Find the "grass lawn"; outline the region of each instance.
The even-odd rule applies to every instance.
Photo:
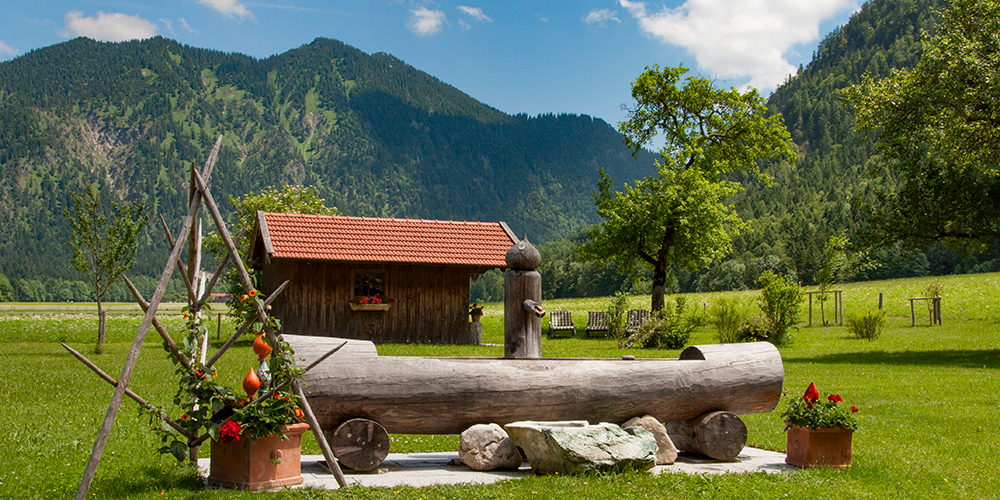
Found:
[[[996,458],[1000,450],[1000,273],[843,285],[846,314],[877,305],[877,294],[883,291],[889,319],[885,333],[876,342],[854,339],[842,326],[815,326],[794,331],[792,344],[781,347],[788,393],[796,397],[814,380],[822,393],[840,393],[847,404],[860,407],[860,429],[854,436],[854,466],[847,471],[805,470],[792,473],[707,476],[628,474],[563,477],[534,477],[492,485],[448,486],[425,488],[350,488],[344,491],[296,491],[263,496],[305,498],[606,498],[618,500],[625,498],[997,498],[1000,487]],[[0,442],[6,461],[0,469],[0,498],[68,498],[76,491],[113,389],[58,346],[62,340],[86,355],[117,378],[141,317],[127,307],[110,311],[105,354],[92,354],[96,334],[96,313],[26,306],[0,310],[0,413],[5,423]],[[149,430],[150,420],[128,399],[120,412],[91,490],[93,498],[170,498],[260,498],[259,494],[204,489],[193,469],[155,451],[161,445]],[[169,409],[177,384],[156,332],[150,332],[130,388],[155,404]],[[619,357],[625,353],[646,357],[677,357],[678,350],[619,350],[611,339],[546,339],[543,334],[542,356],[575,357]],[[784,452],[785,436],[778,412],[745,416],[751,446]],[[379,345],[380,355],[503,356],[503,347],[479,346]],[[930,282],[944,283],[943,326],[928,327],[927,308],[918,309],[918,326],[911,327],[908,297],[919,297]],[[457,450],[457,436],[393,435],[393,452]],[[219,362],[220,379],[235,388],[254,358],[245,340]],[[589,310],[603,310],[608,299],[546,300],[545,309],[570,309],[581,333]],[[484,312],[484,342],[503,344],[502,304],[488,304]],[[184,327],[177,311],[168,311],[160,317],[170,331],[180,333]],[[713,329],[696,329],[690,344],[715,343]],[[719,294],[688,295],[689,305],[710,304]],[[756,292],[735,292],[751,310]],[[312,439],[304,439],[304,454],[320,453]],[[635,297],[633,307],[648,308],[648,297]],[[814,309],[814,324],[819,325],[819,311]]]

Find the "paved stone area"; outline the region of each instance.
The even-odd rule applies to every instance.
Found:
[[[437,452],[433,453],[391,453],[379,468],[379,473],[345,473],[347,480],[351,485],[392,487],[397,486],[409,486],[418,487],[441,484],[453,484],[474,483],[487,484],[506,480],[519,479],[531,473],[527,462],[518,470],[478,472],[460,463],[457,452]],[[720,462],[702,457],[681,453],[676,464],[666,466],[658,466],[651,470],[653,474],[671,473],[708,474],[759,472],[775,473],[797,470],[792,466],[785,464],[785,454],[747,447],[738,456],[738,462],[730,463]],[[336,479],[319,462],[323,460],[322,455],[307,455],[302,457],[302,472],[304,483],[298,487],[338,489]],[[208,475],[209,459],[199,459],[199,465],[204,475]]]

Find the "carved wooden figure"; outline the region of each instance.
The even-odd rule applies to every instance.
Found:
[[[541,318],[546,313],[540,304],[542,299],[541,288],[541,274],[535,270],[541,263],[541,256],[537,249],[525,238],[510,248],[505,256],[508,269],[505,274],[505,358],[541,358]]]

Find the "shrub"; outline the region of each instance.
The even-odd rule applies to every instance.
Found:
[[[761,316],[756,316],[743,322],[737,329],[735,333],[734,342],[748,342],[767,341],[770,330],[766,321]]]
[[[686,297],[676,297],[674,309],[667,307],[660,311],[653,312],[648,320],[628,338],[626,345],[631,347],[680,349],[684,347],[690,338],[691,332],[704,322],[704,317],[695,310],[689,313],[686,309]]]
[[[619,349],[625,348],[625,343],[628,333],[626,330],[626,325],[628,305],[628,294],[622,291],[620,291],[613,296],[607,311],[609,326],[608,334],[617,340]]]
[[[885,323],[885,312],[878,310],[870,310],[858,315],[849,315],[847,319],[847,327],[848,331],[858,338],[872,341],[878,338],[884,329]]]
[[[787,334],[789,328],[797,323],[797,317],[801,306],[803,295],[798,283],[793,280],[778,275],[767,269],[758,279],[762,287],[759,304],[769,329],[767,340],[776,345],[781,345],[787,342],[789,338]]]
[[[740,301],[734,296],[726,296],[713,303],[710,309],[711,321],[716,329],[716,338],[719,343],[731,343],[740,342],[738,331],[745,321],[745,315],[738,305]]]

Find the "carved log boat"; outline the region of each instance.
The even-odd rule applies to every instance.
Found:
[[[745,414],[773,411],[780,397],[784,374],[780,354],[774,346],[767,342],[692,346],[684,350],[678,359],[595,359],[549,358],[533,359],[401,357],[379,356],[371,341],[349,340],[349,344],[305,375],[306,394],[321,426],[328,431],[354,417],[377,421],[388,433],[416,434],[458,434],[474,424],[491,423],[503,424],[523,420],[555,421],[564,420],[622,423],[632,417],[649,414],[661,422],[688,420],[716,410]],[[305,367],[346,339],[284,335]]]

